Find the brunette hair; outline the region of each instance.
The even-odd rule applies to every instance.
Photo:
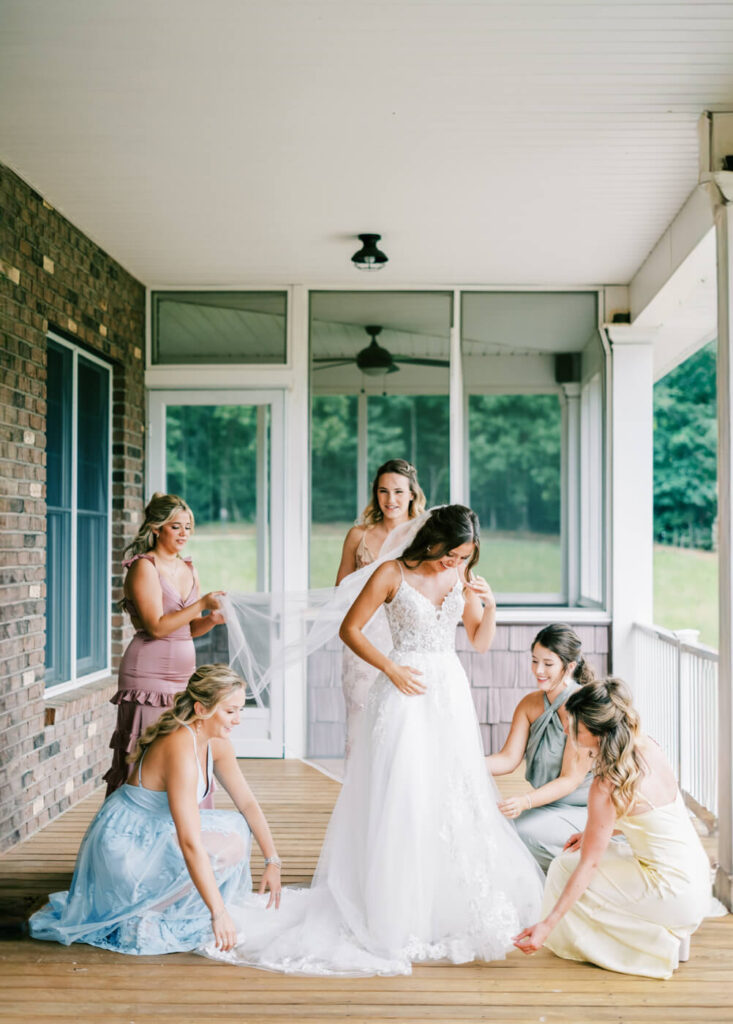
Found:
[[[375,525],[383,520],[384,516],[379,505],[378,495],[379,483],[381,477],[386,474],[393,473],[404,477],[408,480],[411,497],[408,509],[409,518],[413,518],[422,513],[426,505],[426,498],[418,482],[416,469],[410,463],[403,459],[391,459],[384,463],[377,471],[372,483],[370,501],[363,511],[359,521],[359,525],[370,526]]]
[[[618,815],[626,813],[634,802],[638,786],[646,768],[637,746],[640,733],[640,720],[628,688],[622,680],[610,677],[586,684],[569,697],[565,705],[573,735],[577,739],[578,723],[582,723],[591,734],[599,738],[600,744],[598,753],[594,760],[594,775],[611,783],[611,798]]]
[[[430,513],[427,519],[403,553],[401,559],[407,567],[416,567],[423,562],[437,560],[445,556],[448,552],[465,543],[473,543],[474,547],[473,553],[466,563],[466,578],[470,580],[470,571],[479,560],[480,544],[479,536],[480,532],[478,517],[469,507],[455,504],[435,507]]]
[[[127,757],[128,764],[136,764],[154,741],[159,737],[168,735],[180,727],[189,723],[198,718],[205,719],[213,715],[219,703],[237,688],[245,689],[245,683],[234,671],[224,664],[200,665],[189,679],[186,689],[176,694],[173,706],[165,711],[156,722],[149,726],[140,737],[133,753]],[[207,710],[204,715],[197,715],[193,707],[197,701]]]
[[[575,662],[573,673],[574,680],[582,685],[595,681],[595,673],[583,656],[581,640],[571,626],[565,623],[552,623],[540,630],[533,640],[531,647],[532,652],[537,644],[553,652],[561,661],[564,669],[567,670],[569,664]]]
[[[155,492],[145,508],[143,522],[132,542],[125,549],[125,553],[129,551],[134,555],[148,553],[155,545],[156,539],[155,530],[159,529],[174,518],[179,511],[187,512],[190,518],[192,531],[194,526],[194,517],[190,508],[182,498],[174,494],[167,494]]]

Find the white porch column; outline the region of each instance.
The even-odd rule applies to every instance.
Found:
[[[566,553],[565,564],[567,568],[566,590],[570,607],[576,605],[580,595],[580,470],[580,383],[570,383],[562,385],[563,395],[563,424],[565,439],[563,447],[563,512]]]
[[[633,646],[632,627],[635,622],[652,623],[653,603],[653,331],[636,329],[633,325],[618,324],[605,327],[611,346],[610,428],[611,462],[611,547],[612,673],[625,679],[634,689],[644,682],[633,678]]]
[[[716,896],[729,907],[733,907],[733,351],[733,205],[724,202],[721,196],[714,209],[717,259],[718,348],[717,377],[718,419],[718,477],[719,601],[719,842],[718,855],[719,863],[715,883]]]

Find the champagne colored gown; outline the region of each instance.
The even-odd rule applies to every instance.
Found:
[[[345,647],[342,662],[342,682],[346,711],[346,734],[345,757],[349,757],[353,747],[354,739],[365,710],[369,691],[378,674],[377,670],[349,649]],[[384,652],[388,652],[392,646],[389,626],[383,609],[379,608],[368,624],[364,631],[368,639]],[[356,571],[371,564],[375,558],[365,541],[369,531],[364,530],[355,553]]]
[[[669,978],[678,965],[679,941],[694,932],[712,909],[710,864],[679,792],[669,804],[620,817],[616,822],[629,844],[610,843],[587,889],[555,927],[545,943],[559,957],[589,962],[613,971],[662,979]],[[578,851],[557,856],[549,868],[541,917],[550,912],[579,861]]]

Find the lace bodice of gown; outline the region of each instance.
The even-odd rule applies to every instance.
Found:
[[[440,608],[403,578],[401,583],[392,601],[384,606],[392,634],[394,649],[398,651],[442,652],[455,650],[455,630],[463,613],[464,603],[461,584],[458,579],[444,599]]]

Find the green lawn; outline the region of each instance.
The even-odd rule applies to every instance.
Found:
[[[718,638],[717,605],[717,557],[715,553],[655,545],[654,558],[654,623],[671,629],[692,628],[699,630],[701,641],[717,649]],[[558,539],[532,536],[493,535],[483,541],[479,569],[497,592],[551,593],[560,589],[561,569],[561,551]],[[198,528],[186,548],[198,568],[203,592],[214,589],[250,591],[256,587],[255,530],[253,524],[207,525]],[[318,587],[333,585],[349,523],[315,524],[311,537],[311,586]]]
[[[654,551],[654,624],[671,629],[693,628],[700,631],[700,641],[716,649],[718,644],[718,568],[717,553],[711,552],[657,545]]]

